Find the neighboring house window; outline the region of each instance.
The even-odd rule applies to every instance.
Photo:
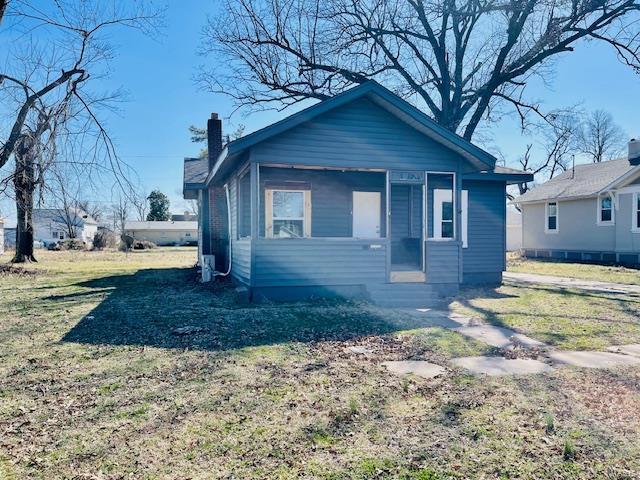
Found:
[[[311,227],[311,199],[310,190],[293,190],[267,189],[265,192],[265,221],[266,237],[279,238],[295,238],[310,237]]]
[[[185,233],[186,238],[187,237],[191,237],[191,233]]]
[[[433,234],[433,238],[438,240],[451,239],[455,238],[454,213],[454,206],[452,190],[448,189],[434,189],[434,206],[433,219],[434,225]],[[463,249],[468,246],[467,224],[468,220],[468,190],[463,190],[461,194],[462,200],[462,237]]]
[[[633,218],[632,219],[632,231],[636,232],[640,232],[640,192],[634,192],[632,200],[633,200],[632,211]]]
[[[598,224],[603,225],[610,225],[614,224],[614,215],[613,200],[610,195],[606,195],[598,198]]]
[[[554,233],[558,231],[558,206],[557,202],[550,202],[546,204],[546,218],[545,231],[549,233]]]

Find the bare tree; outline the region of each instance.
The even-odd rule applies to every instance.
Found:
[[[626,144],[626,138],[622,129],[615,123],[611,114],[603,110],[596,110],[590,114],[584,123],[580,136],[580,151],[589,157],[590,160],[596,163],[611,159],[622,153]]]
[[[534,129],[540,138],[539,149],[534,151],[534,144],[528,144],[522,156],[518,159],[517,163],[522,170],[532,173],[537,178],[549,179],[570,168],[580,133],[580,124],[576,112],[571,111],[567,112],[555,112],[549,116],[550,122],[538,124]],[[517,184],[517,191],[520,196],[526,193],[532,186],[528,183]],[[509,192],[507,196],[511,201],[516,196]]]
[[[78,207],[83,211],[93,218],[96,222],[100,222],[103,218],[104,214],[103,210],[102,205],[96,202],[92,202],[88,200],[80,200],[78,203]]]
[[[238,107],[265,108],[283,108],[306,99],[325,99],[353,85],[376,79],[404,97],[416,101],[419,107],[428,110],[437,123],[470,139],[482,119],[493,119],[506,107],[511,107],[523,117],[529,113],[544,114],[537,103],[526,99],[525,92],[526,83],[535,75],[545,78],[555,58],[580,46],[585,39],[610,44],[622,61],[637,70],[640,66],[640,38],[637,27],[638,0],[484,0],[461,0],[225,0],[221,14],[208,21],[201,52],[215,59],[215,67],[202,71],[199,80],[205,88],[230,95]]]
[[[111,209],[114,221],[114,226],[116,231],[122,236],[125,231],[125,226],[131,214],[130,203],[126,197],[122,195],[118,197],[117,202],[112,205]]]
[[[6,137],[0,128],[0,169],[14,156],[16,161],[13,177],[18,214],[18,238],[15,261],[33,260],[31,213],[35,188],[43,188],[47,168],[54,163],[85,164],[102,175],[109,171],[121,186],[126,186],[126,167],[116,154],[114,146],[97,113],[119,97],[118,91],[98,96],[89,89],[90,77],[99,78],[105,66],[113,57],[112,49],[104,36],[105,30],[121,27],[136,28],[147,32],[156,27],[160,12],[145,6],[144,2],[129,3],[115,0],[104,2],[93,0],[62,0],[43,5],[25,0],[9,2],[5,12],[5,34],[13,39],[6,64],[0,71],[0,99],[8,108],[8,120]],[[1,179],[6,185],[12,176]]]
[[[144,190],[140,190],[133,193],[130,199],[133,206],[137,214],[138,221],[146,221],[147,214],[149,209],[149,204],[147,199],[148,195]]]

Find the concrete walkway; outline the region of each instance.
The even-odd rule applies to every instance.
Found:
[[[566,288],[579,289],[589,291],[618,294],[636,294],[640,295],[640,285],[624,284],[581,279],[537,274],[509,272],[505,272],[502,279],[518,283],[553,286],[560,288]]]
[[[640,344],[624,345],[609,347],[607,352],[593,351],[568,351],[556,350],[547,344],[505,327],[500,327],[484,323],[481,319],[470,317],[457,313],[425,309],[412,309],[407,312],[424,320],[425,325],[438,326],[446,328],[494,347],[505,349],[523,348],[540,350],[537,360],[522,358],[511,359],[498,356],[483,356],[461,357],[450,360],[451,365],[464,369],[474,375],[510,375],[533,374],[548,372],[560,366],[567,365],[583,368],[612,368],[620,366],[640,365]],[[443,367],[424,361],[396,361],[383,363],[390,372],[401,375],[412,374],[427,378],[433,378],[441,375],[446,371]],[[359,347],[353,347],[354,352]]]

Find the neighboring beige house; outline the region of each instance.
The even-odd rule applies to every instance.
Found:
[[[523,244],[522,241],[522,214],[516,210],[513,206],[508,206],[507,210],[506,233],[506,243],[507,251],[517,251],[521,249]]]
[[[73,229],[76,239],[82,240],[87,246],[91,247],[98,227],[97,221],[84,211],[79,209],[71,211],[67,213],[62,209],[33,209],[34,241],[40,242],[45,246],[70,238],[69,231],[71,226]]]
[[[198,230],[197,221],[129,221],[125,223],[125,234],[130,236],[137,240],[144,240],[152,242],[159,246],[178,245],[196,245],[198,237]]]
[[[627,157],[598,163],[578,165],[529,191],[514,201],[522,209],[523,252],[525,256],[609,263],[640,265],[640,141],[632,140],[629,144],[629,153]]]

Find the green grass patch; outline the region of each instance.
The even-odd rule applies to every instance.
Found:
[[[509,259],[507,270],[513,272],[539,274],[582,279],[627,284],[640,285],[640,270],[630,268],[621,266],[613,266],[586,264],[563,262],[556,260],[529,259],[518,257]]]

